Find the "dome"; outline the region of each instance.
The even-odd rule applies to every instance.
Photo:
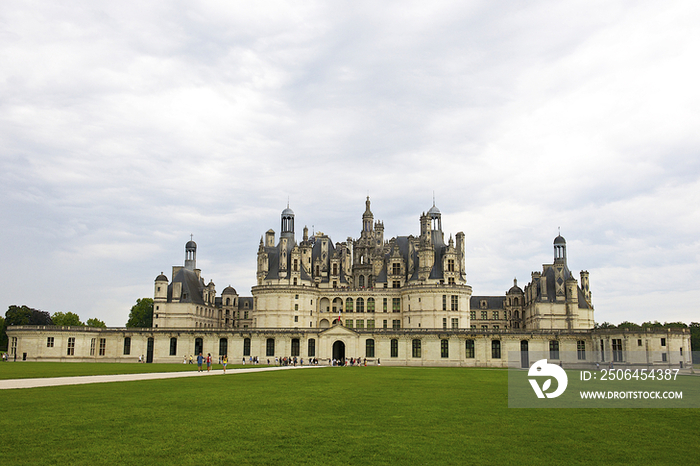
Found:
[[[222,297],[223,295],[232,294],[236,294],[237,296],[237,293],[235,289],[229,285],[222,291]]]
[[[428,214],[440,214],[440,210],[434,205],[429,209]]]
[[[294,212],[288,207],[282,211],[282,216],[294,216]]]
[[[554,243],[554,245],[561,244],[566,244],[566,242],[564,238],[560,235],[559,235],[555,238]]]
[[[168,278],[161,272],[161,274],[157,277],[156,277],[155,281],[163,281],[168,282]]]
[[[187,242],[185,246],[187,250],[188,249],[196,249],[197,247],[196,243],[193,241],[191,240]]]
[[[513,293],[523,293],[523,291],[517,284],[517,279],[514,279],[514,285],[508,290],[508,294]]]

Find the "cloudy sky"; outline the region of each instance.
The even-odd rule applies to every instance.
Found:
[[[375,219],[384,220],[387,236],[419,234],[419,215],[431,207],[434,193],[446,233],[466,232],[468,281],[475,295],[503,294],[517,278],[522,286],[553,257],[552,241],[561,227],[572,271],[589,270],[597,321],[699,321],[700,285],[700,3],[695,1],[439,2],[127,2],[34,2],[0,3],[0,215],[2,219],[0,311],[14,304],[99,318],[111,326],[123,326],[137,298],[152,297],[154,277],[184,262],[184,245],[193,233],[203,277],[214,281],[219,292],[229,284],[248,297],[255,280],[256,251],[261,234],[271,227],[279,233],[280,213],[288,203],[295,212],[298,239],[304,226],[330,235],[337,242],[359,236],[365,196],[370,195]]]

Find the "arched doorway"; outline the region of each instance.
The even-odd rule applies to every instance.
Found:
[[[521,343],[520,347],[521,353],[521,368],[529,368],[528,340],[522,340]]]
[[[345,344],[341,341],[336,341],[333,345],[333,359],[338,360],[344,360],[345,358]]]

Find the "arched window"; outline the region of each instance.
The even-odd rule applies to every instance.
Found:
[[[412,357],[415,358],[420,358],[421,356],[421,340],[419,339],[414,339],[412,342]]]
[[[226,300],[226,304],[227,306],[230,305],[230,300],[231,302],[230,298],[227,297]]]
[[[492,340],[492,358],[496,359],[500,359],[501,357],[501,344],[500,340]]]
[[[353,312],[353,299],[351,298],[347,298],[346,301],[346,312]]]
[[[173,337],[171,338],[170,339],[170,350],[169,355],[171,356],[175,356],[177,353],[177,338]]]
[[[356,307],[357,305],[356,312],[364,312],[364,299],[360,297],[361,298],[357,298]]]
[[[363,275],[360,275],[358,281],[358,286],[361,288],[365,286],[365,279]]]
[[[441,357],[444,358],[449,358],[449,341],[446,339],[442,339],[441,342]]]
[[[375,312],[375,302],[374,298],[371,297],[367,299],[367,312],[371,312],[371,313]]]
[[[514,298],[514,305],[517,306],[519,305],[519,300],[516,296],[516,298]]]
[[[366,342],[366,357],[371,358],[373,358],[375,354],[375,341],[372,339],[367,339]]]
[[[519,311],[515,310],[517,311],[514,311],[514,317],[515,319],[519,319],[520,318],[519,315]]]

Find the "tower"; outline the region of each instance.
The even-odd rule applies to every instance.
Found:
[[[186,269],[193,271],[196,269],[196,255],[197,245],[192,239],[186,243],[185,248],[186,257],[185,258],[185,263],[184,265]]]

